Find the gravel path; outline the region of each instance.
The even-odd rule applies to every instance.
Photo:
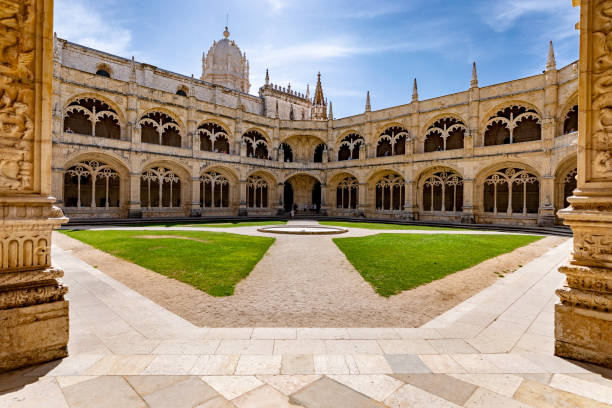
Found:
[[[212,228],[136,228],[124,227],[111,229],[166,230],[201,230],[256,235],[274,236],[276,240],[248,277],[237,285],[234,297],[214,298],[188,285],[171,279],[104,253],[62,234],[54,235],[54,242],[63,249],[71,249],[75,255],[163,306],[197,325],[215,327],[417,327],[435,317],[483,289],[498,279],[496,271],[514,270],[539,256],[547,250],[564,242],[567,238],[549,237],[428,284],[388,298],[380,297],[354,268],[332,241],[332,236],[292,235],[273,235],[256,231],[258,227]],[[482,234],[486,231],[374,230],[350,228],[348,233],[335,236],[341,237],[370,235],[381,233],[443,233]],[[306,224],[301,221],[289,224]]]

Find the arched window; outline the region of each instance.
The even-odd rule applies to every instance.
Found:
[[[461,121],[452,117],[447,117],[438,120],[427,129],[425,136],[424,152],[428,152],[457,149],[462,149],[463,147],[466,128],[465,124]]]
[[[198,126],[198,133],[200,137],[200,149],[203,151],[211,151],[221,153],[229,153],[230,149],[229,139],[225,130],[222,126],[212,122],[208,122]]]
[[[281,143],[280,148],[281,152],[282,150],[284,162],[293,162],[293,152],[291,146],[287,143]]]
[[[536,176],[527,172],[525,169],[517,168],[505,168],[497,171],[486,178],[484,185],[484,195],[483,200],[485,212],[500,213],[506,213],[507,215],[520,214],[537,213],[539,206],[539,182]]]
[[[563,180],[563,208],[567,208],[570,204],[567,198],[573,195],[573,191],[577,188],[577,178],[576,180],[577,172],[577,168],[572,168],[566,175]]]
[[[247,181],[248,205],[249,208],[268,208],[268,183],[261,177],[257,175],[248,177]]]
[[[364,139],[359,135],[355,133],[350,133],[343,138],[339,146],[338,155],[338,161],[357,159],[359,159],[359,150],[361,146],[364,142]]]
[[[380,157],[405,154],[405,145],[408,135],[407,131],[400,126],[393,126],[388,128],[379,135],[376,153],[376,157]]]
[[[578,105],[574,105],[567,113],[565,117],[564,122],[563,134],[566,134],[578,131]]]
[[[443,211],[461,212],[463,201],[463,178],[451,169],[436,172],[427,177],[423,185],[423,211],[434,212],[439,211]]]
[[[181,194],[181,180],[173,171],[163,167],[156,167],[143,171],[141,178],[141,201],[143,201],[145,207],[149,209],[157,207],[160,208],[172,208],[181,206],[180,198]]]
[[[99,69],[96,71],[96,75],[105,77],[109,78],[111,77],[109,72],[107,70],[103,69]]]
[[[173,118],[166,114],[161,112],[151,112],[141,118],[139,122],[141,130],[141,141],[144,143],[156,144],[175,147],[181,147],[181,138],[179,125]]]
[[[201,183],[201,207],[220,208],[224,208],[229,207],[229,197],[230,189],[229,180],[224,176],[214,171],[203,173],[200,179]]]
[[[93,98],[83,98],[74,101],[69,104],[65,112],[64,121],[64,132],[95,136],[114,139],[120,139],[121,135],[119,122],[119,118],[116,111],[114,110],[106,103]]]
[[[325,144],[321,143],[316,146],[314,152],[314,157],[313,161],[316,163],[320,163],[323,162],[323,157],[325,153],[326,155],[327,150]]]
[[[540,117],[536,111],[525,106],[513,105],[497,112],[496,115],[490,118],[486,125],[485,138],[484,142],[485,146],[524,142],[537,140],[541,140],[541,121]]]
[[[245,142],[247,147],[247,156],[262,159],[269,159],[268,144],[265,138],[262,134],[254,130],[246,132],[243,136],[243,142]]]
[[[405,202],[405,180],[399,175],[390,174],[383,177],[376,183],[376,210],[401,210]]]
[[[118,207],[120,198],[120,178],[118,173],[109,165],[96,160],[80,162],[70,167],[66,172],[64,176],[64,207]]]
[[[177,95],[185,97],[187,96],[187,93],[182,89],[180,89],[176,91],[176,95]]]
[[[358,204],[358,191],[359,185],[356,177],[348,176],[339,182],[337,186],[336,203],[338,209],[356,209]]]

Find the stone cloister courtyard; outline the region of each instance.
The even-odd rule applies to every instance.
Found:
[[[371,237],[381,233],[416,237],[433,235],[472,236],[514,235],[510,233],[453,229],[371,229],[350,227],[345,234],[327,236],[305,235],[274,235],[275,241],[231,296],[215,297],[193,287],[95,249],[63,233],[54,232],[53,261],[65,271],[64,282],[70,289],[70,338],[67,358],[0,375],[0,406],[15,407],[465,407],[601,407],[612,405],[612,372],[605,368],[553,356],[555,288],[563,284],[564,276],[556,270],[569,254],[572,239],[550,236],[419,287],[390,297],[380,296],[347,259],[331,238]],[[220,231],[247,236],[272,236],[253,224],[228,228],[188,226],[81,227],[99,234],[109,231],[136,231],[152,248],[175,233],[187,235],[189,231]],[[288,225],[317,225],[317,221],[288,221]],[[492,272],[505,269],[503,278]],[[491,279],[476,278],[491,274]]]

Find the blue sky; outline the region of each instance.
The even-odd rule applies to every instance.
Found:
[[[554,41],[558,68],[578,59],[578,32],[573,29],[580,16],[569,0],[312,0],[226,0],[222,1],[186,0],[55,0],[55,29],[60,37],[125,57],[135,56],[136,60],[182,74],[201,76],[201,53],[208,50],[213,41],[221,38],[228,13],[231,36],[246,53],[250,63],[251,93],[256,95],[264,80],[265,69],[269,68],[272,82],[285,86],[290,82],[293,90],[304,91],[307,83],[314,87],[317,71],[321,72],[325,96],[333,102],[336,118],[363,113],[366,91],[370,90],[373,110],[411,102],[413,77],[418,79],[420,100],[465,90],[469,87],[472,60],[477,62],[480,87],[540,73],[544,69],[549,39]]]

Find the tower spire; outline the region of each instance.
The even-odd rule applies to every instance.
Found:
[[[367,92],[366,99],[365,110],[366,112],[370,112],[371,111],[370,94],[369,89]]]
[[[317,82],[313,99],[311,113],[311,118],[315,120],[327,120],[327,103],[324,97],[321,81],[321,76],[320,71],[317,75]]]
[[[266,70],[265,81],[265,85],[269,85],[269,73],[267,68]]]
[[[333,112],[332,103],[330,100],[329,105],[329,109],[328,118],[329,120],[333,120]]]
[[[546,70],[549,70],[556,69],[556,62],[554,53],[553,42],[551,41],[549,42],[549,46],[546,64]]]
[[[477,75],[476,62],[473,62],[472,73],[471,81],[470,82],[470,86],[471,88],[476,87],[478,87],[478,79]]]
[[[417,79],[415,77],[414,79],[412,97],[412,102],[414,102],[418,101],[419,98],[418,93]]]

